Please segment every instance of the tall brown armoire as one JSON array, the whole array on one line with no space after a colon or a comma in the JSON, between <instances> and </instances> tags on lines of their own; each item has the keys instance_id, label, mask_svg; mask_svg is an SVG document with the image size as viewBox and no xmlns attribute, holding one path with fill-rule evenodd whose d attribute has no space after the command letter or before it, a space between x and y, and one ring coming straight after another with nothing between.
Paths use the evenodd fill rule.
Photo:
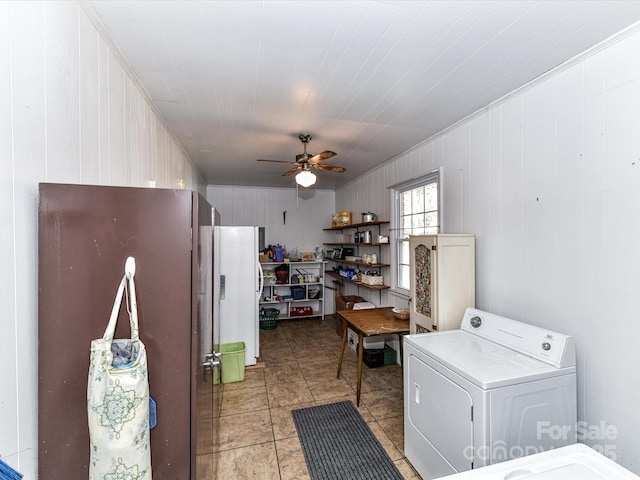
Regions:
<instances>
[{"instance_id":1,"label":"tall brown armoire","mask_svg":"<svg viewBox=\"0 0 640 480\"><path fill-rule=\"evenodd\" d=\"M183 190L55 184L41 184L39 210L39 323L38 394L39 478L46 480L88 479L89 448L86 396L90 341L103 335L127 256L135 257L140 336L147 349L150 393L157 405L157 426L150 431L153 478L161 480L192 480L198 476L196 454L210 452L215 434L216 396L210 368L205 367L207 354L212 352L213 334L212 302L213 256L212 208L199 194ZM122 307L115 338L128 338L130 334L127 312Z\"/></svg>"}]
</instances>

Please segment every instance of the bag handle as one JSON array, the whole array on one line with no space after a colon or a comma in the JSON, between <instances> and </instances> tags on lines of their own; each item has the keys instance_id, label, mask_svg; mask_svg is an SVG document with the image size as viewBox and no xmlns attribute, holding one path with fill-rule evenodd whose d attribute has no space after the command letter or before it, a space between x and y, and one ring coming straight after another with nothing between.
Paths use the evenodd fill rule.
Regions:
<instances>
[{"instance_id":1,"label":"bag handle","mask_svg":"<svg viewBox=\"0 0 640 480\"><path fill-rule=\"evenodd\" d=\"M114 335L121 304L123 293L125 294L125 301L130 320L131 336L132 341L139 341L138 318L137 305L134 278L136 269L134 257L128 257L125 263L125 273L119 285L108 325L103 336L103 340L110 346L113 340Z\"/></svg>"}]
</instances>

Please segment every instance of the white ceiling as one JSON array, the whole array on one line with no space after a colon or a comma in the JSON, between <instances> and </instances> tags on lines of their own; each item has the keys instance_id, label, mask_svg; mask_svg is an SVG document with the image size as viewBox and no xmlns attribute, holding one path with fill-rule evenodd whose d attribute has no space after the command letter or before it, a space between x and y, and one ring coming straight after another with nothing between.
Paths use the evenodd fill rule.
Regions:
<instances>
[{"instance_id":1,"label":"white ceiling","mask_svg":"<svg viewBox=\"0 0 640 480\"><path fill-rule=\"evenodd\" d=\"M92 1L86 4L150 97L160 115L209 184L286 187L294 185L293 177L282 177L289 165L255 161L259 158L294 161L303 148L297 137L300 132L311 132L310 154L332 149L339 155L324 162L347 167L347 173L319 172L316 187L332 189L368 171L621 30L640 19L640 1L461 1Z\"/></svg>"}]
</instances>

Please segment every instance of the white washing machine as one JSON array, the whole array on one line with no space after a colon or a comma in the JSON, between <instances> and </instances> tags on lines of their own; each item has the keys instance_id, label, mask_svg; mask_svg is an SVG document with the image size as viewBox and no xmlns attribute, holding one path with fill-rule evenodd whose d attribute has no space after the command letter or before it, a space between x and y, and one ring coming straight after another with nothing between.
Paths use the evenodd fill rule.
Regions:
<instances>
[{"instance_id":1,"label":"white washing machine","mask_svg":"<svg viewBox=\"0 0 640 480\"><path fill-rule=\"evenodd\" d=\"M404 421L405 455L424 480L441 477L571 444L576 442L575 430L577 421L575 340L571 337L469 307L464 314L461 329L405 336L403 357L404 379Z\"/></svg>"},{"instance_id":2,"label":"white washing machine","mask_svg":"<svg viewBox=\"0 0 640 480\"><path fill-rule=\"evenodd\" d=\"M568 480L638 480L640 477L627 470L602 454L583 444L575 444L513 460L445 477L441 480Z\"/></svg>"}]
</instances>

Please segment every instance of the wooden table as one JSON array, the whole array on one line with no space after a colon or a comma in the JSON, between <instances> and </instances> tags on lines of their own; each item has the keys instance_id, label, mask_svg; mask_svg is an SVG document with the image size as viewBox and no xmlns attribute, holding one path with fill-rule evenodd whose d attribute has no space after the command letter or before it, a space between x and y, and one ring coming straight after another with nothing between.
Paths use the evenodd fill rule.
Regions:
<instances>
[{"instance_id":1,"label":"wooden table","mask_svg":"<svg viewBox=\"0 0 640 480\"><path fill-rule=\"evenodd\" d=\"M383 307L381 308L354 310L345 310L336 312L338 316L344 320L346 324L343 334L342 346L337 369L337 376L339 379L341 370L344 353L348 335L348 328L354 330L358 335L357 398L357 406L359 406L361 391L361 385L363 354L363 338L376 335L389 334L395 334L399 335L400 357L402 363L402 335L410 332L409 320L401 320L397 319L392 311L392 307Z\"/></svg>"}]
</instances>

